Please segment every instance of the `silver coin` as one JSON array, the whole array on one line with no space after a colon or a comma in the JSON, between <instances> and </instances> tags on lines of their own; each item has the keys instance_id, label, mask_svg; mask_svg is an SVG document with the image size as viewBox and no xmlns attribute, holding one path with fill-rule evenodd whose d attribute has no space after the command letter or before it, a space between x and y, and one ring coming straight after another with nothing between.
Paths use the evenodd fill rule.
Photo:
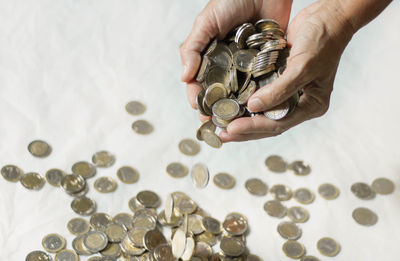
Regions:
<instances>
[{"instance_id":1,"label":"silver coin","mask_svg":"<svg viewBox=\"0 0 400 261\"><path fill-rule=\"evenodd\" d=\"M23 171L18 167L14 165L7 165L3 167L2 166L1 173L4 179L11 182L16 182L20 181L22 174L23 176Z\"/></svg>"},{"instance_id":2,"label":"silver coin","mask_svg":"<svg viewBox=\"0 0 400 261\"><path fill-rule=\"evenodd\" d=\"M302 230L293 222L282 222L278 225L277 229L278 233L285 239L292 240L296 240L300 238L302 234Z\"/></svg>"},{"instance_id":3,"label":"silver coin","mask_svg":"<svg viewBox=\"0 0 400 261\"><path fill-rule=\"evenodd\" d=\"M193 156L198 154L200 150L200 145L195 141L191 139L184 139L179 142L178 147L179 149L184 155Z\"/></svg>"},{"instance_id":4,"label":"silver coin","mask_svg":"<svg viewBox=\"0 0 400 261\"><path fill-rule=\"evenodd\" d=\"M285 201L290 200L293 194L292 191L288 186L282 184L278 184L271 187L270 191L274 196L276 200Z\"/></svg>"},{"instance_id":5,"label":"silver coin","mask_svg":"<svg viewBox=\"0 0 400 261\"><path fill-rule=\"evenodd\" d=\"M276 200L269 200L271 201L267 201L264 205L264 209L266 213L272 217L281 218L283 218L287 213L287 209L280 201Z\"/></svg>"},{"instance_id":6,"label":"silver coin","mask_svg":"<svg viewBox=\"0 0 400 261\"><path fill-rule=\"evenodd\" d=\"M286 101L281 104L280 104L269 110L264 112L264 116L272 120L280 120L284 118L288 115L290 107L290 105L288 101Z\"/></svg>"},{"instance_id":7,"label":"silver coin","mask_svg":"<svg viewBox=\"0 0 400 261\"><path fill-rule=\"evenodd\" d=\"M383 195L387 195L393 193L395 187L394 183L390 180L386 178L376 178L372 183L372 189L377 193Z\"/></svg>"},{"instance_id":8,"label":"silver coin","mask_svg":"<svg viewBox=\"0 0 400 261\"><path fill-rule=\"evenodd\" d=\"M144 120L138 120L132 123L132 130L137 133L139 134L146 135L152 133L154 128L153 127L148 121Z\"/></svg>"},{"instance_id":9,"label":"silver coin","mask_svg":"<svg viewBox=\"0 0 400 261\"><path fill-rule=\"evenodd\" d=\"M299 188L294 191L294 197L299 203L306 204L310 204L314 201L315 197L315 196L313 192L306 188Z\"/></svg>"},{"instance_id":10,"label":"silver coin","mask_svg":"<svg viewBox=\"0 0 400 261\"><path fill-rule=\"evenodd\" d=\"M145 112L146 108L144 104L138 101L131 101L127 103L125 107L126 110L129 114L134 115L134 116L143 114Z\"/></svg>"},{"instance_id":11,"label":"silver coin","mask_svg":"<svg viewBox=\"0 0 400 261\"><path fill-rule=\"evenodd\" d=\"M45 176L48 183L53 186L60 186L62 180L65 175L66 175L65 172L59 169L51 169L46 172Z\"/></svg>"},{"instance_id":12,"label":"silver coin","mask_svg":"<svg viewBox=\"0 0 400 261\"><path fill-rule=\"evenodd\" d=\"M126 184L132 184L137 182L139 178L139 173L136 169L129 166L122 166L124 167L119 168L117 172L117 176L121 182L122 182Z\"/></svg>"},{"instance_id":13,"label":"silver coin","mask_svg":"<svg viewBox=\"0 0 400 261\"><path fill-rule=\"evenodd\" d=\"M324 237L326 238L321 238L317 243L317 248L322 255L330 257L334 257L335 256L339 253L341 248L339 243L333 239L332 238Z\"/></svg>"},{"instance_id":14,"label":"silver coin","mask_svg":"<svg viewBox=\"0 0 400 261\"><path fill-rule=\"evenodd\" d=\"M107 151L97 151L92 157L92 162L98 167L108 167L112 166L115 162L115 157L114 155Z\"/></svg>"},{"instance_id":15,"label":"silver coin","mask_svg":"<svg viewBox=\"0 0 400 261\"><path fill-rule=\"evenodd\" d=\"M77 236L82 235L86 233L90 230L90 226L89 222L82 218L73 218L67 223L67 227L70 233Z\"/></svg>"},{"instance_id":16,"label":"silver coin","mask_svg":"<svg viewBox=\"0 0 400 261\"><path fill-rule=\"evenodd\" d=\"M178 178L185 177L188 173L189 171L187 167L181 163L177 162L173 162L167 165L166 171L171 177Z\"/></svg>"},{"instance_id":17,"label":"silver coin","mask_svg":"<svg viewBox=\"0 0 400 261\"><path fill-rule=\"evenodd\" d=\"M305 209L301 207L297 206L293 206L295 207L290 207L287 211L287 216L294 222L299 223L303 223L309 220L309 212Z\"/></svg>"},{"instance_id":18,"label":"silver coin","mask_svg":"<svg viewBox=\"0 0 400 261\"><path fill-rule=\"evenodd\" d=\"M353 219L359 224L365 226L372 226L376 224L378 220L378 216L371 210L367 208L360 207L355 209L352 214Z\"/></svg>"},{"instance_id":19,"label":"silver coin","mask_svg":"<svg viewBox=\"0 0 400 261\"><path fill-rule=\"evenodd\" d=\"M237 101L230 99L224 98L215 102L212 108L213 115L217 116L219 119L224 120L231 120L235 118L239 113L240 109L240 107Z\"/></svg>"},{"instance_id":20,"label":"silver coin","mask_svg":"<svg viewBox=\"0 0 400 261\"><path fill-rule=\"evenodd\" d=\"M327 183L323 184L321 184L318 189L318 192L323 198L327 200L331 200L336 199L339 195L340 194L339 189L335 186L331 184Z\"/></svg>"},{"instance_id":21,"label":"silver coin","mask_svg":"<svg viewBox=\"0 0 400 261\"><path fill-rule=\"evenodd\" d=\"M58 234L49 234L45 236L42 241L42 245L45 250L51 253L56 253L65 248L66 244L66 242L65 238Z\"/></svg>"},{"instance_id":22,"label":"silver coin","mask_svg":"<svg viewBox=\"0 0 400 261\"><path fill-rule=\"evenodd\" d=\"M361 199L368 200L375 198L375 196L376 194L368 184L362 182L359 182L355 183L351 186L351 190L355 196Z\"/></svg>"}]
</instances>

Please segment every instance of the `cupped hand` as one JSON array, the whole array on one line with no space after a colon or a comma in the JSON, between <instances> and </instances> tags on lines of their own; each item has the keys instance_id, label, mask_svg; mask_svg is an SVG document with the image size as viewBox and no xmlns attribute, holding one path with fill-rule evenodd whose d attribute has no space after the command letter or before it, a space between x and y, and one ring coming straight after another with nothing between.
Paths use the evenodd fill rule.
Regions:
<instances>
[{"instance_id":1,"label":"cupped hand","mask_svg":"<svg viewBox=\"0 0 400 261\"><path fill-rule=\"evenodd\" d=\"M345 19L340 5L333 1L318 1L300 12L289 25L287 32L287 40L291 50L286 69L280 77L272 83L260 89L249 98L248 105L249 110L253 112L259 112L268 110L282 103L299 90L304 91L296 108L288 117L278 121L270 120L261 114L254 117L247 117L236 119L228 125L227 130L220 133L220 137L224 142L235 141L243 141L275 136L304 121L323 115L328 109L335 76L342 53L355 31L350 22Z\"/></svg>"}]
</instances>

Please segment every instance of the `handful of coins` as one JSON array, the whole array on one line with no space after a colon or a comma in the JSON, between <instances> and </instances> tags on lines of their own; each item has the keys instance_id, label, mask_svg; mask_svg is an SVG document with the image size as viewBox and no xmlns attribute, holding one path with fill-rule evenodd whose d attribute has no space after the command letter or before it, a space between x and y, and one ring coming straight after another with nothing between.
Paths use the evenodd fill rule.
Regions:
<instances>
[{"instance_id":1,"label":"handful of coins","mask_svg":"<svg viewBox=\"0 0 400 261\"><path fill-rule=\"evenodd\" d=\"M286 67L286 60L289 54L284 33L276 21L269 19L262 19L253 24L245 23L230 32L223 41L213 40L205 50L202 56L202 62L197 75L196 80L201 83L203 89L198 95L196 101L198 109L203 115L212 117L212 124L224 130L232 120L241 117L251 117L261 113L253 113L247 109L247 102L251 95L259 88L271 83L281 75ZM281 120L294 110L299 99L299 93L295 93L290 99L270 110L263 113L268 118L274 120Z\"/></svg>"}]
</instances>

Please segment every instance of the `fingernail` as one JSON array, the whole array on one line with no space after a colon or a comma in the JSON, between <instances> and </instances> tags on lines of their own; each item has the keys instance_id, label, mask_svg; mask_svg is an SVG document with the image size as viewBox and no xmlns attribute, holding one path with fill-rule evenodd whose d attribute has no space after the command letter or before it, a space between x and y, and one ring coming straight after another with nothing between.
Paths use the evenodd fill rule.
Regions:
<instances>
[{"instance_id":1,"label":"fingernail","mask_svg":"<svg viewBox=\"0 0 400 261\"><path fill-rule=\"evenodd\" d=\"M265 106L262 101L258 98L252 98L249 102L248 107L249 105L249 109L253 112L258 112L264 110Z\"/></svg>"}]
</instances>

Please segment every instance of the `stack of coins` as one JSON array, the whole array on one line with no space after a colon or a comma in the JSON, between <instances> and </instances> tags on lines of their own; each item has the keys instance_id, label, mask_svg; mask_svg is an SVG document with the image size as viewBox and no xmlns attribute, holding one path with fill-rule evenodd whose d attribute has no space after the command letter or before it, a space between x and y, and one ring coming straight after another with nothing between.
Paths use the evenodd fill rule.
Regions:
<instances>
[{"instance_id":1,"label":"stack of coins","mask_svg":"<svg viewBox=\"0 0 400 261\"><path fill-rule=\"evenodd\" d=\"M196 100L199 111L204 115L212 117L212 124L224 130L231 121L239 117L255 116L256 114L248 110L246 106L249 97L259 88L271 83L281 75L285 69L286 61L289 51L283 30L280 29L280 25L276 21L269 19L261 19L254 24L246 23L233 30L223 41L213 40L206 49L202 56L202 62L197 75L196 80L201 83L203 89L198 95ZM278 120L283 118L293 111L299 99L299 93L297 93L288 100L263 114L267 117L274 120Z\"/></svg>"}]
</instances>

